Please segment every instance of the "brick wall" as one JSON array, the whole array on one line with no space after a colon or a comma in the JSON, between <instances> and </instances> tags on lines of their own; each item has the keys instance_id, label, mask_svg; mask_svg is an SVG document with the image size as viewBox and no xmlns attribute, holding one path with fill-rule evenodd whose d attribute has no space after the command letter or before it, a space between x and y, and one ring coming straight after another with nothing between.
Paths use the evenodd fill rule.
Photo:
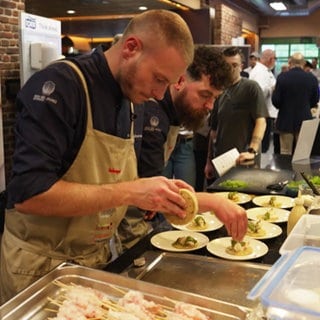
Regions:
<instances>
[{"instance_id":1,"label":"brick wall","mask_svg":"<svg viewBox=\"0 0 320 320\"><path fill-rule=\"evenodd\" d=\"M15 101L7 97L6 93L8 89L6 85L8 80L19 79L19 39L18 28L19 12L24 11L25 5L25 0L14 0L6 1L0 0L0 68L1 90L1 101L3 121L4 156L5 160L6 181L8 181L8 177L10 176L12 164L12 158L14 147L14 133L13 131L15 119Z\"/></svg>"},{"instance_id":2,"label":"brick wall","mask_svg":"<svg viewBox=\"0 0 320 320\"><path fill-rule=\"evenodd\" d=\"M214 6L215 10L214 29L214 44L230 45L233 37L241 36L242 32L242 19L238 12L223 4L219 3Z\"/></svg>"}]
</instances>

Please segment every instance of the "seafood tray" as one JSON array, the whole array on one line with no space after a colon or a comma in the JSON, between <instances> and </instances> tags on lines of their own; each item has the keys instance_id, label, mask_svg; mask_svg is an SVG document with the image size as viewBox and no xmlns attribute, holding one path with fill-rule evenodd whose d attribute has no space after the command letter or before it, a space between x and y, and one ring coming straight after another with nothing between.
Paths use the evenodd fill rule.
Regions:
<instances>
[{"instance_id":1,"label":"seafood tray","mask_svg":"<svg viewBox=\"0 0 320 320\"><path fill-rule=\"evenodd\" d=\"M245 319L248 312L245 308L199 295L149 283L139 280L127 278L125 276L66 263L64 263L37 281L0 307L0 318L3 320L41 320L56 316L56 313L47 309L54 309L49 299L58 300L63 293L63 286L67 286L78 285L95 289L108 295L110 299L117 300L124 296L122 292L132 290L138 291L143 294L144 298L171 309L177 301L193 305L212 320L229 319ZM57 285L57 281L61 286Z\"/></svg>"}]
</instances>

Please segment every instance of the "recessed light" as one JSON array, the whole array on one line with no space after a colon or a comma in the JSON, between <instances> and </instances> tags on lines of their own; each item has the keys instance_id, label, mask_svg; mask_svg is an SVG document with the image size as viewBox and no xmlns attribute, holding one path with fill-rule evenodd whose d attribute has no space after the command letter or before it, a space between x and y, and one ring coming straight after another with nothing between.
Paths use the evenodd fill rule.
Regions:
<instances>
[{"instance_id":1,"label":"recessed light","mask_svg":"<svg viewBox=\"0 0 320 320\"><path fill-rule=\"evenodd\" d=\"M75 14L76 11L74 10L67 10L67 12L66 10L67 14Z\"/></svg>"},{"instance_id":2,"label":"recessed light","mask_svg":"<svg viewBox=\"0 0 320 320\"><path fill-rule=\"evenodd\" d=\"M279 11L283 11L287 10L287 8L283 2L271 2L270 5L274 10Z\"/></svg>"},{"instance_id":3,"label":"recessed light","mask_svg":"<svg viewBox=\"0 0 320 320\"><path fill-rule=\"evenodd\" d=\"M141 11L144 11L148 9L146 6L139 6L139 8L137 8Z\"/></svg>"}]
</instances>

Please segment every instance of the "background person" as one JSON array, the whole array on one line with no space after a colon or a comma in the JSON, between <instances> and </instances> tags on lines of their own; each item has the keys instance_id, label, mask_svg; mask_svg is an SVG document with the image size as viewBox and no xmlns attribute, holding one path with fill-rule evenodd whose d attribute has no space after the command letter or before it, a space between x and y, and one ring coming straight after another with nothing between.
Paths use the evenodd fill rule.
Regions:
<instances>
[{"instance_id":1,"label":"background person","mask_svg":"<svg viewBox=\"0 0 320 320\"><path fill-rule=\"evenodd\" d=\"M181 179L189 184L193 187L195 187L196 177L196 165L194 153L193 148L193 137L194 135L193 130L189 130L182 126L181 126L177 137L175 146L163 170L162 174L168 178L174 178Z\"/></svg>"},{"instance_id":2,"label":"background person","mask_svg":"<svg viewBox=\"0 0 320 320\"><path fill-rule=\"evenodd\" d=\"M278 143L278 138L276 133L274 133L274 122L277 117L278 111L272 104L271 97L276 83L276 79L272 71L275 65L276 61L276 57L274 51L270 49L265 49L261 54L260 59L250 73L249 79L256 81L260 86L263 92L268 110L269 115L266 120L266 127L264 135L261 146L262 146L262 152L265 153L269 150L271 137L273 134L275 148L277 149Z\"/></svg>"},{"instance_id":3,"label":"background person","mask_svg":"<svg viewBox=\"0 0 320 320\"><path fill-rule=\"evenodd\" d=\"M208 149L207 163L205 169L206 179L216 179L217 177L211 160L233 148L237 148L240 153L237 162L241 163L248 160L253 160L257 155L259 151L266 124L265 119L268 115L263 93L257 82L241 77L240 73L241 69L241 51L236 47L230 47L223 51L225 61L233 68L233 83L219 97L216 101L212 112L210 137Z\"/></svg>"},{"instance_id":4,"label":"background person","mask_svg":"<svg viewBox=\"0 0 320 320\"><path fill-rule=\"evenodd\" d=\"M317 80L320 85L320 70L318 64L318 58L316 57L314 57L311 62L312 66L312 72L317 79Z\"/></svg>"},{"instance_id":5,"label":"background person","mask_svg":"<svg viewBox=\"0 0 320 320\"><path fill-rule=\"evenodd\" d=\"M186 182L158 177L147 179L137 179L137 168L134 147L132 102L139 104L151 98L161 99L169 84L176 83L193 59L194 50L192 36L184 20L173 12L162 10L152 10L133 17L120 40L106 52L100 45L91 55L83 55L73 58L71 65L63 62L55 63L36 73L28 80L18 95L17 100L18 117L16 127L16 146L13 162L13 175L7 189L8 201L1 250L1 297L2 303L64 261L71 261L78 264L95 268L102 268L111 257L109 242L130 204L148 210L162 211L181 216L185 215L185 202L178 192L181 187L193 190Z\"/></svg>"},{"instance_id":6,"label":"background person","mask_svg":"<svg viewBox=\"0 0 320 320\"><path fill-rule=\"evenodd\" d=\"M257 52L252 52L249 56L248 67L244 69L243 70L243 71L249 74L250 74L250 73L255 66L257 62L258 62L260 58L260 54Z\"/></svg>"},{"instance_id":7,"label":"background person","mask_svg":"<svg viewBox=\"0 0 320 320\"><path fill-rule=\"evenodd\" d=\"M280 138L280 154L290 155L293 153L295 144L297 140L302 123L305 120L312 119L311 109L317 106L319 99L318 83L316 77L312 74L303 70L305 63L304 57L301 53L297 52L291 56L289 64L289 71L282 73L278 76L276 86L272 96L272 101L275 107L279 109L279 113L276 123L276 128L279 132Z\"/></svg>"}]
</instances>

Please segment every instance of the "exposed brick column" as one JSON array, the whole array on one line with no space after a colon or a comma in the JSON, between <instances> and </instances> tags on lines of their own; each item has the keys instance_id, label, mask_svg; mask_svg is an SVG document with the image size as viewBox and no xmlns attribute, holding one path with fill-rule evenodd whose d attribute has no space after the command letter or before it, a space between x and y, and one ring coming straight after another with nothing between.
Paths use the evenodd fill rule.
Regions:
<instances>
[{"instance_id":1,"label":"exposed brick column","mask_svg":"<svg viewBox=\"0 0 320 320\"><path fill-rule=\"evenodd\" d=\"M214 44L230 45L233 37L241 36L242 32L242 19L240 15L233 9L223 4L219 3L220 4L215 5L215 9L214 32Z\"/></svg>"},{"instance_id":2,"label":"exposed brick column","mask_svg":"<svg viewBox=\"0 0 320 320\"><path fill-rule=\"evenodd\" d=\"M6 1L0 0L0 67L1 89L1 100L3 120L4 153L5 160L6 180L7 182L11 173L12 163L12 158L14 147L14 131L13 131L15 120L15 101L12 99L7 99L6 94L6 81L12 79L20 79L19 47L19 33L18 29L19 13L20 11L24 11L25 7L25 0L14 0Z\"/></svg>"}]
</instances>

